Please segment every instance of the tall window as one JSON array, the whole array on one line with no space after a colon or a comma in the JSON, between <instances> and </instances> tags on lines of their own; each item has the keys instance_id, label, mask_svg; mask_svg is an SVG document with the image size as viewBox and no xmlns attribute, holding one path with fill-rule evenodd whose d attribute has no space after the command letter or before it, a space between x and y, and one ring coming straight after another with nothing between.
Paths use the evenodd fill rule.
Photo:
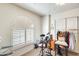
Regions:
<instances>
[{"instance_id":1,"label":"tall window","mask_svg":"<svg viewBox=\"0 0 79 59\"><path fill-rule=\"evenodd\" d=\"M21 44L25 44L25 30L23 29L15 29L17 30L13 30L13 46L16 45Z\"/></svg>"},{"instance_id":2,"label":"tall window","mask_svg":"<svg viewBox=\"0 0 79 59\"><path fill-rule=\"evenodd\" d=\"M20 44L24 44L33 43L34 39L34 30L31 28L27 28L29 29L17 29L13 30L13 35L12 33L13 41L13 46L20 45Z\"/></svg>"},{"instance_id":3,"label":"tall window","mask_svg":"<svg viewBox=\"0 0 79 59\"><path fill-rule=\"evenodd\" d=\"M28 43L32 43L34 40L34 32L32 28L28 28L30 29L26 29L26 42Z\"/></svg>"}]
</instances>

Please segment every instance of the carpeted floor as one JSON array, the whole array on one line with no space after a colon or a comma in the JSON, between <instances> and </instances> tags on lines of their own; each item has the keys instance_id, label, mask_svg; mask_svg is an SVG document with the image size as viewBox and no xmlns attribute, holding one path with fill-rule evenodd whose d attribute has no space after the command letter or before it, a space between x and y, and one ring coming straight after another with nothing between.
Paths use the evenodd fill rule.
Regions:
<instances>
[{"instance_id":1,"label":"carpeted floor","mask_svg":"<svg viewBox=\"0 0 79 59\"><path fill-rule=\"evenodd\" d=\"M22 56L39 56L40 50L42 49L37 48L39 49L34 49L27 53Z\"/></svg>"},{"instance_id":2,"label":"carpeted floor","mask_svg":"<svg viewBox=\"0 0 79 59\"><path fill-rule=\"evenodd\" d=\"M40 48L36 48L38 49L34 49L27 53L22 56L41 56L39 55L41 50ZM68 52L68 56L79 56L79 54L71 52ZM51 52L54 57L55 55L55 53L53 50L52 52ZM60 56L58 54L56 56ZM65 56L65 55L64 54L64 56Z\"/></svg>"}]
</instances>

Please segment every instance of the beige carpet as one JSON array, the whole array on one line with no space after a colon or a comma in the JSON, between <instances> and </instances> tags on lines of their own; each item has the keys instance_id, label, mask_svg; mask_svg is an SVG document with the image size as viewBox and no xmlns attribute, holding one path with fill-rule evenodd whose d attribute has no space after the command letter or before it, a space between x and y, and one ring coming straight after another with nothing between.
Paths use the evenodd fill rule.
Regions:
<instances>
[{"instance_id":1,"label":"beige carpet","mask_svg":"<svg viewBox=\"0 0 79 59\"><path fill-rule=\"evenodd\" d=\"M39 56L40 52L41 49L39 47L38 49L34 49L27 53L22 56ZM79 56L79 54L71 52L68 52L68 56ZM51 52L54 57L55 55L55 53L53 50L52 52ZM58 55L57 55L56 56L60 56ZM65 55L64 54L64 56L65 56Z\"/></svg>"},{"instance_id":2,"label":"beige carpet","mask_svg":"<svg viewBox=\"0 0 79 59\"><path fill-rule=\"evenodd\" d=\"M40 51L41 49L39 47L38 49L34 49L27 53L22 56L39 56Z\"/></svg>"}]
</instances>

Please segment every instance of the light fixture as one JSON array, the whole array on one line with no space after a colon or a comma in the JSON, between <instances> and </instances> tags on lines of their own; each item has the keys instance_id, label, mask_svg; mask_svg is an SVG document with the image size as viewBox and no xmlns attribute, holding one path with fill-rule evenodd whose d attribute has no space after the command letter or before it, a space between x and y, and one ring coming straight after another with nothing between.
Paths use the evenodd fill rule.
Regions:
<instances>
[{"instance_id":1,"label":"light fixture","mask_svg":"<svg viewBox=\"0 0 79 59\"><path fill-rule=\"evenodd\" d=\"M31 24L31 28L34 28L34 26L35 25Z\"/></svg>"},{"instance_id":2,"label":"light fixture","mask_svg":"<svg viewBox=\"0 0 79 59\"><path fill-rule=\"evenodd\" d=\"M64 3L56 3L56 5L64 5Z\"/></svg>"},{"instance_id":3,"label":"light fixture","mask_svg":"<svg viewBox=\"0 0 79 59\"><path fill-rule=\"evenodd\" d=\"M65 3L66 2L60 0L55 3L58 5L64 5Z\"/></svg>"}]
</instances>

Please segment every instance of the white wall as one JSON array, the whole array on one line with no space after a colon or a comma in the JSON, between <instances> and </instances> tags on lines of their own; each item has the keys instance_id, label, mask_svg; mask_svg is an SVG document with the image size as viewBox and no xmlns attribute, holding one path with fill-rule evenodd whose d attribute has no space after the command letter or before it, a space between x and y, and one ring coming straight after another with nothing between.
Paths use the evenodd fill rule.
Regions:
<instances>
[{"instance_id":1,"label":"white wall","mask_svg":"<svg viewBox=\"0 0 79 59\"><path fill-rule=\"evenodd\" d=\"M0 36L2 37L1 41L2 39L2 43L0 43L0 47L3 46L5 46L10 45L11 37L11 33L12 29L17 28L25 28L31 26L31 24L34 24L35 34L35 39L39 39L41 31L41 25L40 27L41 23L40 24L41 20L41 17L31 12L26 10L26 11L23 9L14 5L10 4L0 4Z\"/></svg>"},{"instance_id":2,"label":"white wall","mask_svg":"<svg viewBox=\"0 0 79 59\"><path fill-rule=\"evenodd\" d=\"M66 11L60 13L56 13L53 15L52 13L52 17L55 19L64 18L68 17L79 16L79 8L75 8L77 9L74 9Z\"/></svg>"},{"instance_id":3,"label":"white wall","mask_svg":"<svg viewBox=\"0 0 79 59\"><path fill-rule=\"evenodd\" d=\"M43 16L41 21L42 25L42 32L43 34L47 34L49 31L49 16L47 15L45 16Z\"/></svg>"}]
</instances>

